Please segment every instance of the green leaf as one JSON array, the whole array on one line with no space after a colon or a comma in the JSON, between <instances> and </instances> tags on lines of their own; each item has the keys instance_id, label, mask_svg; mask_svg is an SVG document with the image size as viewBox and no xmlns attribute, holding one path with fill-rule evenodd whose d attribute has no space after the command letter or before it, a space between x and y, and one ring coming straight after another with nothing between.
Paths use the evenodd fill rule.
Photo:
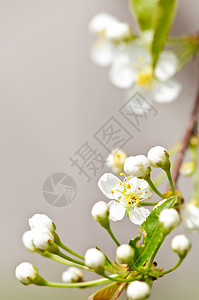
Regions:
<instances>
[{"instance_id":1,"label":"green leaf","mask_svg":"<svg viewBox=\"0 0 199 300\"><path fill-rule=\"evenodd\" d=\"M177 196L173 196L161 202L163 203L159 205L154 209L152 210L150 214L147 218L142 224L139 228L140 236L137 237L129 242L129 243L135 250L135 266L139 268L143 266L148 260L160 245L162 242L164 238L159 221L159 217L158 217L161 211L166 208L172 208L177 202Z\"/></svg>"},{"instance_id":2,"label":"green leaf","mask_svg":"<svg viewBox=\"0 0 199 300\"><path fill-rule=\"evenodd\" d=\"M153 40L151 49L152 53L153 63L153 68L154 68L157 62L160 53L164 47L170 29L172 25L176 10L177 2L176 0L158 0L154 13L154 22L153 26L154 32Z\"/></svg>"},{"instance_id":3,"label":"green leaf","mask_svg":"<svg viewBox=\"0 0 199 300\"><path fill-rule=\"evenodd\" d=\"M113 283L99 290L89 297L88 300L112 300L114 296L115 296L117 292L120 288L121 284L115 283Z\"/></svg>"},{"instance_id":4,"label":"green leaf","mask_svg":"<svg viewBox=\"0 0 199 300\"><path fill-rule=\"evenodd\" d=\"M149 30L153 28L153 23L154 11L156 4L158 0L130 0L130 7L132 11L133 12L134 12L137 18L138 23L142 32L143 31Z\"/></svg>"}]
</instances>

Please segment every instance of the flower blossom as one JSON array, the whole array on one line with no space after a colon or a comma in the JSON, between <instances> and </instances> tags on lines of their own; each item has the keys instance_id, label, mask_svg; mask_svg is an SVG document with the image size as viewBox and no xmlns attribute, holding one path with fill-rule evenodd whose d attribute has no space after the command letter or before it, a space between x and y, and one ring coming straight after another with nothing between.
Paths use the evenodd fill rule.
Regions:
<instances>
[{"instance_id":1,"label":"flower blossom","mask_svg":"<svg viewBox=\"0 0 199 300\"><path fill-rule=\"evenodd\" d=\"M110 173L106 173L98 180L98 186L105 196L112 200L108 203L109 209L109 220L115 221L122 220L125 215L125 211L131 222L137 225L141 225L145 220L149 214L149 210L144 208L140 206L141 202L149 199L152 195L147 182L145 180L130 176L125 178L123 182L118 178L114 175Z\"/></svg>"},{"instance_id":2,"label":"flower blossom","mask_svg":"<svg viewBox=\"0 0 199 300\"><path fill-rule=\"evenodd\" d=\"M153 100L161 103L174 101L180 94L182 87L178 81L171 79L174 76L178 69L178 60L175 54L170 51L163 51L160 55L154 72L152 66L152 58L150 53L144 45L139 40L121 44L117 52L114 57L109 75L110 81L117 87L124 89L129 89L130 96L134 94L135 90L145 97L146 94L146 99Z\"/></svg>"}]
</instances>

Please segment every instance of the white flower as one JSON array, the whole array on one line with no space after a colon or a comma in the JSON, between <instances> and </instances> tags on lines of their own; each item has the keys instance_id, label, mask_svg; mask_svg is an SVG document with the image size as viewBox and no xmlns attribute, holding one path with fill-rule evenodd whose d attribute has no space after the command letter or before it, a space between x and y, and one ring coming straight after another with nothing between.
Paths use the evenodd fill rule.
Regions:
<instances>
[{"instance_id":1,"label":"white flower","mask_svg":"<svg viewBox=\"0 0 199 300\"><path fill-rule=\"evenodd\" d=\"M91 20L89 24L89 31L96 34L103 34L106 30L108 26L109 25L113 22L117 22L118 20L117 18L105 12L103 12L94 16Z\"/></svg>"},{"instance_id":2,"label":"white flower","mask_svg":"<svg viewBox=\"0 0 199 300\"><path fill-rule=\"evenodd\" d=\"M17 267L15 271L16 278L22 283L26 285L30 284L35 280L38 275L38 273L37 268L36 268L31 264L27 262L24 262L17 266Z\"/></svg>"},{"instance_id":3,"label":"white flower","mask_svg":"<svg viewBox=\"0 0 199 300\"><path fill-rule=\"evenodd\" d=\"M140 178L144 178L149 174L151 170L149 161L146 156L142 155L139 155L135 156L130 156L126 158L124 165L124 171L129 175L131 175Z\"/></svg>"},{"instance_id":4,"label":"white flower","mask_svg":"<svg viewBox=\"0 0 199 300\"><path fill-rule=\"evenodd\" d=\"M52 220L47 216L44 214L36 214L32 216L29 220L29 225L31 229L42 227L44 227L46 228L53 233L55 231L56 227Z\"/></svg>"},{"instance_id":5,"label":"white flower","mask_svg":"<svg viewBox=\"0 0 199 300\"><path fill-rule=\"evenodd\" d=\"M193 204L188 204L184 206L183 207L181 210L181 215L183 224L186 229L191 232L195 232L199 231L199 207L198 207Z\"/></svg>"},{"instance_id":6,"label":"white flower","mask_svg":"<svg viewBox=\"0 0 199 300\"><path fill-rule=\"evenodd\" d=\"M132 32L130 26L126 23L124 23L116 21L114 22L109 23L107 27L105 32L105 36L107 39L117 43L127 40L132 37Z\"/></svg>"},{"instance_id":7,"label":"white flower","mask_svg":"<svg viewBox=\"0 0 199 300\"><path fill-rule=\"evenodd\" d=\"M170 166L169 155L169 154L166 149L161 146L156 146L152 148L151 148L148 153L148 159L150 163L153 167L157 167L166 168Z\"/></svg>"},{"instance_id":8,"label":"white flower","mask_svg":"<svg viewBox=\"0 0 199 300\"><path fill-rule=\"evenodd\" d=\"M115 55L109 74L110 80L114 85L120 88L127 89L131 89L135 87L141 94L145 94L145 91L147 91L147 99L154 100L158 102L171 102L175 100L179 95L181 91L182 87L180 83L170 78L177 72L178 64L178 60L176 56L173 52L168 51L164 51L160 54L159 59L155 68L154 75L151 65L152 61L150 53L144 45L138 41L133 41L128 43L121 45L119 49Z\"/></svg>"},{"instance_id":9,"label":"white flower","mask_svg":"<svg viewBox=\"0 0 199 300\"><path fill-rule=\"evenodd\" d=\"M110 168L111 168L114 173L118 174L122 172L123 172L124 163L126 158L127 158L127 155L123 150L119 149L114 149L108 156L106 160L106 165Z\"/></svg>"},{"instance_id":10,"label":"white flower","mask_svg":"<svg viewBox=\"0 0 199 300\"><path fill-rule=\"evenodd\" d=\"M185 256L190 249L191 248L191 244L190 242L185 235L178 235L176 236L172 239L171 245L172 249L172 250L178 254L178 255L183 257L184 256Z\"/></svg>"},{"instance_id":11,"label":"white flower","mask_svg":"<svg viewBox=\"0 0 199 300\"><path fill-rule=\"evenodd\" d=\"M162 225L165 232L165 233L169 233L169 232L180 224L180 217L178 213L175 209L171 208L170 209L166 209L162 210L159 217L159 221Z\"/></svg>"},{"instance_id":12,"label":"white flower","mask_svg":"<svg viewBox=\"0 0 199 300\"><path fill-rule=\"evenodd\" d=\"M32 230L28 230L30 231L27 231L23 234L22 239L22 241L27 250L29 250L31 252L35 252L36 250L34 244L33 246L32 237Z\"/></svg>"},{"instance_id":13,"label":"white flower","mask_svg":"<svg viewBox=\"0 0 199 300\"><path fill-rule=\"evenodd\" d=\"M103 201L98 201L93 207L91 211L91 214L94 220L100 223L103 227L107 227L109 224L109 206Z\"/></svg>"},{"instance_id":14,"label":"white flower","mask_svg":"<svg viewBox=\"0 0 199 300\"><path fill-rule=\"evenodd\" d=\"M149 285L145 282L138 281L134 281L130 283L127 289L127 295L128 299L133 300L143 300L147 298L150 294L150 289Z\"/></svg>"},{"instance_id":15,"label":"white flower","mask_svg":"<svg viewBox=\"0 0 199 300\"><path fill-rule=\"evenodd\" d=\"M133 260L135 253L134 249L129 245L125 244L124 244L120 246L119 246L116 251L116 256L119 262L123 263L127 263L128 264L133 262Z\"/></svg>"},{"instance_id":16,"label":"white flower","mask_svg":"<svg viewBox=\"0 0 199 300\"><path fill-rule=\"evenodd\" d=\"M85 264L90 268L94 270L98 273L103 273L104 269L105 262L105 258L104 254L100 251L94 248L90 248L92 249L88 249L85 254Z\"/></svg>"},{"instance_id":17,"label":"white flower","mask_svg":"<svg viewBox=\"0 0 199 300\"><path fill-rule=\"evenodd\" d=\"M57 247L54 242L54 235L46 228L36 228L32 229L32 242L36 249L43 251L55 252L53 250L57 249Z\"/></svg>"},{"instance_id":18,"label":"white flower","mask_svg":"<svg viewBox=\"0 0 199 300\"><path fill-rule=\"evenodd\" d=\"M69 269L62 273L62 281L66 283L70 283L77 282L81 281L83 277L83 273L77 268L74 267L70 267Z\"/></svg>"},{"instance_id":19,"label":"white flower","mask_svg":"<svg viewBox=\"0 0 199 300\"><path fill-rule=\"evenodd\" d=\"M129 176L129 177L125 178L123 182L119 180L116 176L110 173L106 173L98 180L98 186L103 193L106 197L113 200L108 203L109 209L109 218L113 221L123 220L126 211L128 217L134 224L141 225L145 220L149 214L149 210L139 206L140 202L149 199L152 195L149 189L148 183L144 180Z\"/></svg>"}]
</instances>

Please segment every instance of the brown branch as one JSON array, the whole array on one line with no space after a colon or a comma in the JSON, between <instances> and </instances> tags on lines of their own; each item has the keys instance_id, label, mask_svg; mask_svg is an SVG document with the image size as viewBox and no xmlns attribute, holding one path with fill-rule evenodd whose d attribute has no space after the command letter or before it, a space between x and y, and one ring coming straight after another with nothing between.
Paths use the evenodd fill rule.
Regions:
<instances>
[{"instance_id":1,"label":"brown branch","mask_svg":"<svg viewBox=\"0 0 199 300\"><path fill-rule=\"evenodd\" d=\"M175 187L177 184L178 179L179 175L179 172L181 165L183 161L184 155L190 139L193 133L195 127L197 123L197 118L199 110L199 87L198 90L195 102L193 108L193 109L187 124L184 136L181 143L181 148L177 156L176 164L172 175L173 180Z\"/></svg>"}]
</instances>

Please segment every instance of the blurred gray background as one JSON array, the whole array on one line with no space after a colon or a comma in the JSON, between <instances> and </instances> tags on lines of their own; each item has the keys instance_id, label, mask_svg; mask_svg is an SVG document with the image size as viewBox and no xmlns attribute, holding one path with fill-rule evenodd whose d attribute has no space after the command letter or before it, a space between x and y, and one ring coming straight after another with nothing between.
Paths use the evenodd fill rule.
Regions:
<instances>
[{"instance_id":1,"label":"blurred gray background","mask_svg":"<svg viewBox=\"0 0 199 300\"><path fill-rule=\"evenodd\" d=\"M179 99L174 103L167 105L154 105L158 112L157 116L141 121L141 133L137 132L117 111L124 103L123 92L109 84L107 71L96 66L90 61L89 54L90 45L93 39L87 31L89 21L93 15L101 11L106 11L130 23L135 29L135 24L128 10L127 1L121 0L90 0L80 1L48 0L22 1L0 0L0 98L1 103L0 120L1 153L0 157L1 189L1 240L0 255L1 259L0 296L2 300L19 299L76 299L85 300L94 290L76 290L42 288L33 286L25 287L17 282L14 275L15 266L23 261L29 261L39 268L40 274L50 280L59 281L61 272L66 268L30 252L22 246L21 237L24 231L28 229L27 219L35 213L44 213L53 219L57 226L57 232L68 246L82 253L88 248L96 244L114 258L115 247L103 229L93 221L90 215L90 209L96 201L105 199L97 187L97 180L106 169L100 170L88 184L85 175L80 175L77 167L71 167L70 157L74 157L77 150L87 141L105 157L109 153L94 139L93 134L111 117L116 117L134 136L124 148L128 154L146 154L150 147L159 144L169 148L182 136L186 119L191 109L197 86L195 61L188 65L177 77L183 82L184 89ZM165 299L197 300L199 296L198 273L199 263L198 256L199 250L198 235L190 236L194 247L181 267L176 272L154 283L151 299ZM65 171L73 177L77 185L77 196L71 204L60 208L50 205L42 196L42 185L49 175ZM181 0L172 33L179 34L198 30L198 0ZM157 259L160 266L171 267L177 260L177 256L170 251L170 238L184 229L179 228L168 238ZM137 228L131 224L129 220L125 220L112 226L121 242L126 242L137 234ZM186 179L181 182L186 200L191 200L190 182Z\"/></svg>"}]
</instances>

